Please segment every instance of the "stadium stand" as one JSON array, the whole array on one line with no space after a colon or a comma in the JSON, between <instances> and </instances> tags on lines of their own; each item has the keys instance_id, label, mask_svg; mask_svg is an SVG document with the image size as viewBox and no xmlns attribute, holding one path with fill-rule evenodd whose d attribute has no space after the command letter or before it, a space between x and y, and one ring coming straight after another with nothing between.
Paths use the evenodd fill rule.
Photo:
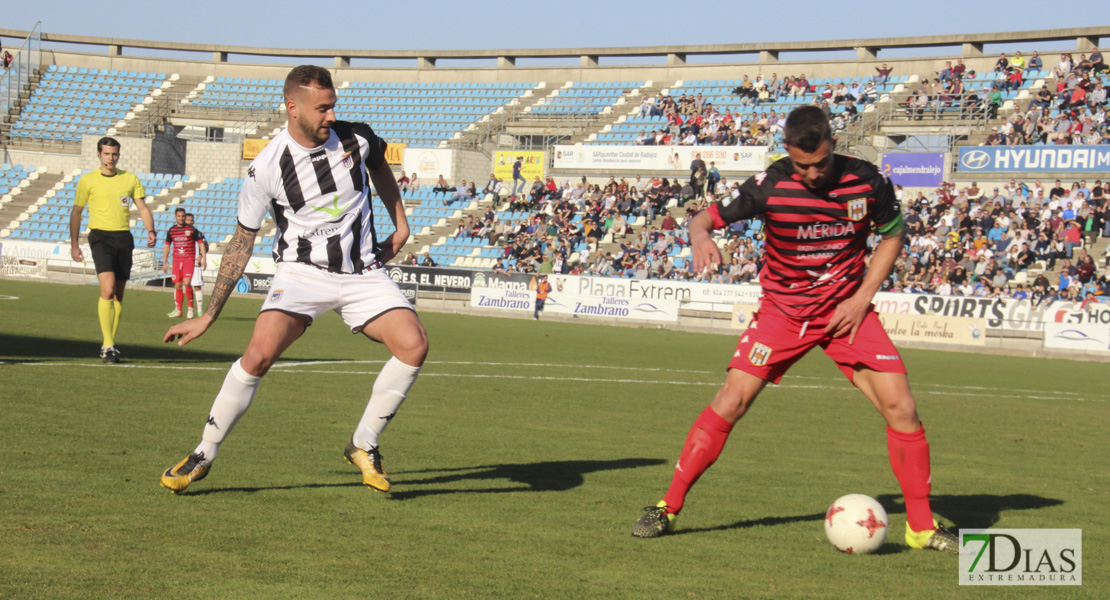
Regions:
<instances>
[{"instance_id":1,"label":"stadium stand","mask_svg":"<svg viewBox=\"0 0 1110 600\"><path fill-rule=\"evenodd\" d=\"M13 239L31 240L49 242L61 242L70 240L69 225L71 211L75 200L77 181L82 172L78 171L67 175L41 200L43 204L35 204L28 208L27 215L13 230L9 237ZM148 204L155 204L153 199L167 196L175 186L180 187L182 179L181 175L149 174L137 174L147 194ZM160 230L164 230L165 216L156 212L156 223ZM87 229L88 215L87 210L83 215L81 227L82 233ZM135 232L142 234L141 222Z\"/></svg>"},{"instance_id":2,"label":"stadium stand","mask_svg":"<svg viewBox=\"0 0 1110 600\"><path fill-rule=\"evenodd\" d=\"M502 109L532 90L536 84L528 82L508 83L411 84L359 82L351 83L345 82L337 91L338 103L336 115L339 119L372 123L378 133L387 139L414 147L437 147L442 142L452 138L483 117Z\"/></svg>"},{"instance_id":3,"label":"stadium stand","mask_svg":"<svg viewBox=\"0 0 1110 600\"><path fill-rule=\"evenodd\" d=\"M25 138L66 142L79 142L82 135L101 135L113 128L122 128L134 110L167 82L166 74L50 65L17 119L11 126L10 135L14 138Z\"/></svg>"},{"instance_id":4,"label":"stadium stand","mask_svg":"<svg viewBox=\"0 0 1110 600\"><path fill-rule=\"evenodd\" d=\"M434 81L359 81L371 74L354 69L338 87L338 118L371 123L384 138L416 148L463 148L489 154L504 135L544 137L544 143L607 145L659 144L762 145L781 152L781 121L793 107L810 103L824 107L845 149L874 160L886 149L873 147L866 141L895 125L901 137L936 135L948 141L941 151L954 153L956 144L1104 144L1110 142L1106 114L1106 71L1066 53L1055 67L1022 65L972 55L966 70L956 73L951 64L963 56L899 61L893 74L875 76L877 60L760 64L750 79L741 67L725 66L729 78L706 78L707 68L678 66L665 70L672 76L650 79L606 78L604 68L554 86L542 80L473 82L450 76ZM722 176L714 195L705 194L682 173L626 173L624 180L640 174L651 187L632 193L633 183L607 185L600 173L590 173L581 186L566 181L529 198L498 197L491 205L478 198L452 205L453 195L423 189L404 192L405 209L421 249L405 261L431 260L440 266L528 271L552 269L598 275L681 278L725 282L751 279L749 263L758 263L762 223L743 223L720 236L718 244L736 259L714 273L692 273L683 222L707 202L730 192L734 183ZM1074 242L1041 206L1047 203L1046 185L1021 183L986 202L959 195L955 187L921 191L924 201L904 200L921 227L889 285L913 291L936 291L938 280L921 281L911 259L952 272L934 248L950 245L944 236L955 230L970 282L990 281L990 290L966 288L968 294L1012 293L1012 284L1058 268L1072 251L1099 256L1098 232L1107 220L1104 214L1088 208L1083 229L1097 232ZM50 65L28 86L26 98L4 120L9 143L44 139L77 145L83 135L102 135L124 125L135 112L178 76L156 72L96 68L79 55L67 55L67 65ZM226 121L260 119L258 132L281 127L281 67L246 77L241 72L187 77L189 95L160 99L168 111ZM0 171L0 216L12 219L0 237L60 241L67 238L68 205L72 200L72 175L35 199L20 195L34 175L41 186L50 178L35 168L7 167ZM172 207L185 205L216 247L230 236L240 177L186 178L144 174L149 194L160 199L154 209L159 230L172 222ZM1032 243L1034 261L1019 263L1013 248L993 252L998 269L981 272L978 262L985 244L975 228L984 210ZM254 254L269 256L274 225L266 224L260 234ZM374 225L382 238L393 230L384 210L377 209ZM1019 227L1033 210L1020 210L1022 204L1037 204L1037 223ZM940 205L956 207L954 216L933 214ZM583 173L551 172L555 179L577 178ZM1063 200L1079 204L1076 192L1070 189ZM473 170L461 174L468 179L485 177Z\"/></svg>"}]
</instances>

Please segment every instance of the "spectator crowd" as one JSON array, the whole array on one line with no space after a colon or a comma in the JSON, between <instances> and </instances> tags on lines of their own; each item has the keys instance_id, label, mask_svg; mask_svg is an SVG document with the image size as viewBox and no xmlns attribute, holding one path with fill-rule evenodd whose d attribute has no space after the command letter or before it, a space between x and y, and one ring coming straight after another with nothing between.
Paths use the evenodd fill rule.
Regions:
<instances>
[{"instance_id":1,"label":"spectator crowd","mask_svg":"<svg viewBox=\"0 0 1110 600\"><path fill-rule=\"evenodd\" d=\"M729 181L698 156L690 166L689 180L658 177L611 178L602 185L537 177L526 192L511 196L494 175L480 192L475 181L451 187L441 178L434 189L452 194L445 202L489 200L485 214L460 220L454 238L479 238L501 250L494 271L669 279L717 283L742 283L757 280L762 263L763 225L758 219L733 224L720 241L723 263L696 273L691 261L677 255L690 243L684 224L711 202L739 195L739 182ZM1110 292L1106 274L1110 263L1110 251L1096 257L1090 253L1097 238L1110 236L1110 208L1102 181L1046 184L1013 180L999 188L981 189L975 184L959 190L951 183L915 198L901 198L908 236L906 247L882 290L893 292L1024 299L1045 302L1058 299L1084 301ZM733 91L742 106L765 107L763 112L718 111L702 94L644 96L639 114L665 117L667 125L655 131L643 131L636 142L643 145L773 145L774 137L782 131L788 110L778 104L803 99L824 107L835 130L843 130L860 106L875 102L893 70L884 63L868 81L812 86L805 75L745 78ZM1106 66L1098 49L1076 58L1063 53L1049 85L1037 89L1025 111L1017 111L989 133L986 144L1110 144L1106 111ZM1028 58L1019 53L999 56L992 78L976 80L960 58L950 62L911 93L904 106L910 118L922 118L928 111L957 110L973 115L995 117L1003 106L1002 92L1021 88L1031 69L1043 77L1044 61L1035 51ZM512 217L523 211L525 218L503 220L492 208L505 197ZM434 264L430 256L408 256L410 264ZM614 242L610 251L598 252L602 240Z\"/></svg>"},{"instance_id":2,"label":"spectator crowd","mask_svg":"<svg viewBox=\"0 0 1110 600\"><path fill-rule=\"evenodd\" d=\"M1106 274L1110 263L1110 252L1096 257L1089 252L1099 237L1110 237L1110 206L1102 180L1070 184L1012 180L1001 188L984 189L975 184L959 190L947 182L931 193L918 192L915 198L905 198L896 186L906 220L907 244L882 291L1016 299L1084 301L1110 292ZM757 219L736 223L721 234L722 265L696 273L690 260L676 256L690 242L684 223L715 200L739 194L739 183L719 176L705 177L707 165L695 158L688 181L655 177L611 178L602 185L537 177L526 194L506 197L511 214L522 211L527 217L502 220L494 210L497 200L489 195L484 214L459 220L454 238L477 238L500 249L495 272L547 273L693 281L711 283L743 283L756 281L762 264L763 224ZM405 263L436 266L430 256L407 256ZM482 192L490 195L504 188L493 176ZM611 251L599 252L600 241L612 239Z\"/></svg>"}]
</instances>

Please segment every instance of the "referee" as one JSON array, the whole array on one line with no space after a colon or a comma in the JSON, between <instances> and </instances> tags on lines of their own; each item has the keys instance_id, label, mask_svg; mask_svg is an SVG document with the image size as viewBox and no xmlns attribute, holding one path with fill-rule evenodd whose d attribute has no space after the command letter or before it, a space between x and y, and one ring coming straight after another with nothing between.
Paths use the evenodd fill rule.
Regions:
<instances>
[{"instance_id":1,"label":"referee","mask_svg":"<svg viewBox=\"0 0 1110 600\"><path fill-rule=\"evenodd\" d=\"M100 355L104 363L119 363L119 353L114 344L114 338L119 324L125 287L131 271L134 240L130 232L129 214L132 202L137 207L147 231L147 247L155 247L156 236L152 214L144 202L145 191L135 174L116 168L120 155L120 143L112 137L103 137L96 143L100 168L86 173L79 179L70 221L71 255L74 261L84 262L84 257L78 243L83 209L89 205L89 243L99 282L98 316L103 338Z\"/></svg>"}]
</instances>

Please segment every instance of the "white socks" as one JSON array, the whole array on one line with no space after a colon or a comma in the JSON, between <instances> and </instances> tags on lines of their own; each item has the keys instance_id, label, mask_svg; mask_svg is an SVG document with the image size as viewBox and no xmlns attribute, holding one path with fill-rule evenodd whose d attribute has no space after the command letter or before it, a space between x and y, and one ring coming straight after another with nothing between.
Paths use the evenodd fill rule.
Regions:
<instances>
[{"instance_id":1,"label":"white socks","mask_svg":"<svg viewBox=\"0 0 1110 600\"><path fill-rule=\"evenodd\" d=\"M420 367L409 366L393 356L384 366L375 381L369 403L353 436L354 445L364 450L368 450L377 446L379 435L384 431L404 400L420 371ZM193 452L205 455L202 464L210 464L216 457L219 447L238 421L249 408L262 378L246 373L238 360L231 366L220 391L213 404L203 432L202 441Z\"/></svg>"},{"instance_id":2,"label":"white socks","mask_svg":"<svg viewBox=\"0 0 1110 600\"><path fill-rule=\"evenodd\" d=\"M203 295L202 288L194 288L194 295L196 310L196 315L199 317L203 312Z\"/></svg>"},{"instance_id":3,"label":"white socks","mask_svg":"<svg viewBox=\"0 0 1110 600\"><path fill-rule=\"evenodd\" d=\"M384 431L402 403L420 371L420 367L409 366L393 356L385 365L375 381L369 403L353 436L353 442L356 447L366 450L377 447L379 435Z\"/></svg>"},{"instance_id":4,"label":"white socks","mask_svg":"<svg viewBox=\"0 0 1110 600\"><path fill-rule=\"evenodd\" d=\"M193 453L203 453L204 458L201 464L210 464L216 457L219 446L225 439L237 422L249 408L260 383L261 377L250 375L241 367L239 359L231 366L220 391L214 402L204 429L201 443Z\"/></svg>"}]
</instances>

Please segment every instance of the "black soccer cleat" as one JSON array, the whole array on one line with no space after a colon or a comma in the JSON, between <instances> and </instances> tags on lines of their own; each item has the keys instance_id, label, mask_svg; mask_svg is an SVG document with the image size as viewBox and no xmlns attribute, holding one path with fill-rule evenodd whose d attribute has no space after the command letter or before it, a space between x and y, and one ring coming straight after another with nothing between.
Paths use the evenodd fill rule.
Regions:
<instances>
[{"instance_id":1,"label":"black soccer cleat","mask_svg":"<svg viewBox=\"0 0 1110 600\"><path fill-rule=\"evenodd\" d=\"M659 537L672 530L676 516L669 511L665 501L661 501L654 507L645 507L645 514L640 517L633 526L632 535L641 538L652 538Z\"/></svg>"}]
</instances>

